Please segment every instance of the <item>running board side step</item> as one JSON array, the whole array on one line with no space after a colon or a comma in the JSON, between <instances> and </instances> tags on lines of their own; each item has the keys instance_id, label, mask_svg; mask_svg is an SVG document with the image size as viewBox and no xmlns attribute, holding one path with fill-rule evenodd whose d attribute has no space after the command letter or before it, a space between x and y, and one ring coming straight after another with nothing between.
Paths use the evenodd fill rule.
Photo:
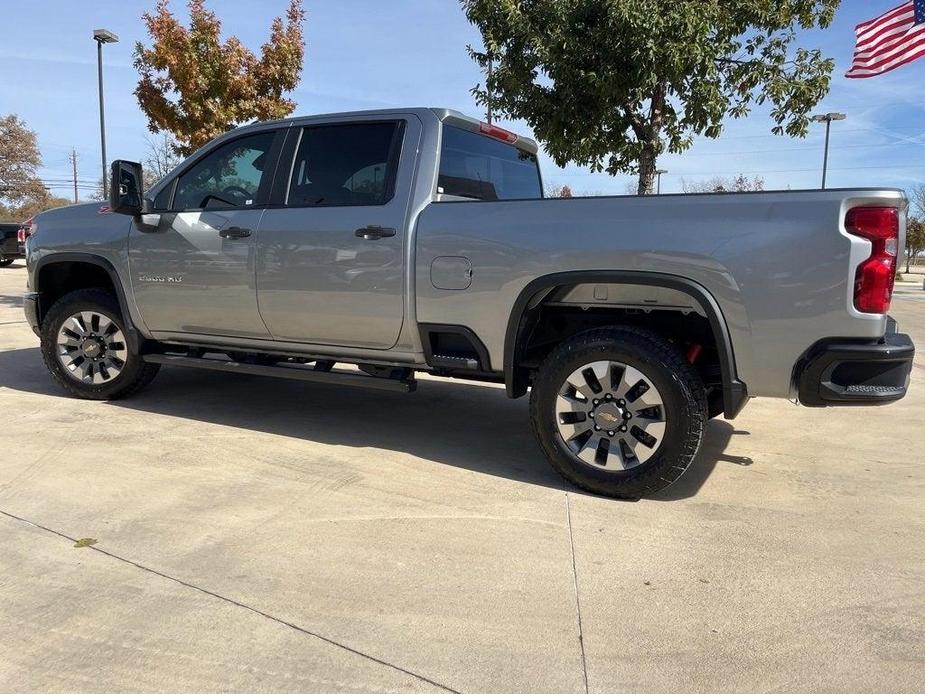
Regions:
<instances>
[{"instance_id":1,"label":"running board side step","mask_svg":"<svg viewBox=\"0 0 925 694\"><path fill-rule=\"evenodd\" d=\"M398 379L363 375L351 372L337 371L320 371L297 366L272 366L252 364L226 360L163 354L147 354L142 356L144 362L166 365L289 379L368 388L408 393L416 390L417 383L414 378Z\"/></svg>"}]
</instances>

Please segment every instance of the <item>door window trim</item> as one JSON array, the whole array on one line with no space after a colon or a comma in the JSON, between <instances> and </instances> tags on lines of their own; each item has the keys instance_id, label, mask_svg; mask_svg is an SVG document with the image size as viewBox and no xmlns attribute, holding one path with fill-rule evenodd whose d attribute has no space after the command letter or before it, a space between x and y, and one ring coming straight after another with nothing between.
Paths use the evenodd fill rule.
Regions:
<instances>
[{"instance_id":1,"label":"door window trim","mask_svg":"<svg viewBox=\"0 0 925 694\"><path fill-rule=\"evenodd\" d=\"M203 148L170 179L161 189L170 188L168 209L155 211L159 213L175 213L201 211L239 211L257 209L265 209L268 205L273 182L276 177L280 155L288 128L266 128L243 133L236 137L222 140L207 149ZM255 197L255 204L246 206L211 206L207 208L188 208L178 209L174 205L179 179L202 161L220 148L249 137L265 133L272 133L274 138L268 151L261 182Z\"/></svg>"},{"instance_id":2,"label":"door window trim","mask_svg":"<svg viewBox=\"0 0 925 694\"><path fill-rule=\"evenodd\" d=\"M269 203L264 206L270 209L284 208L289 209L339 207L380 207L389 204L394 198L406 130L406 118L385 118L315 123L294 125L290 127L291 133L287 139L279 160L278 170ZM386 163L385 194L381 202L358 204L351 202L339 202L316 204L289 204L288 199L295 168L296 159L305 130L329 127L338 127L371 124L391 124L395 126L389 148L388 159Z\"/></svg>"}]
</instances>

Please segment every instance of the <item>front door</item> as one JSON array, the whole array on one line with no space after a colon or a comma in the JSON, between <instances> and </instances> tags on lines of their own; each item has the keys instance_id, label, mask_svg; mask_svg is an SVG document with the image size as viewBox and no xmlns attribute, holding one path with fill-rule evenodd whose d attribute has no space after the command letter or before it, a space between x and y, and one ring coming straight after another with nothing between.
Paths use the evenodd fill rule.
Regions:
<instances>
[{"instance_id":1,"label":"front door","mask_svg":"<svg viewBox=\"0 0 925 694\"><path fill-rule=\"evenodd\" d=\"M168 211L160 212L157 226L135 224L129 239L129 252L135 300L148 329L159 332L270 338L257 307L255 268L258 230L272 173L273 144L278 131L261 131L220 144L201 157L178 176Z\"/></svg>"},{"instance_id":2,"label":"front door","mask_svg":"<svg viewBox=\"0 0 925 694\"><path fill-rule=\"evenodd\" d=\"M285 199L267 209L260 226L258 241L258 293L260 314L275 339L290 342L388 349L397 342L403 321L405 228L413 173L413 158L421 128L415 120L369 120L357 122L307 126L291 133L290 158L284 158L280 168L290 180L284 181Z\"/></svg>"}]
</instances>

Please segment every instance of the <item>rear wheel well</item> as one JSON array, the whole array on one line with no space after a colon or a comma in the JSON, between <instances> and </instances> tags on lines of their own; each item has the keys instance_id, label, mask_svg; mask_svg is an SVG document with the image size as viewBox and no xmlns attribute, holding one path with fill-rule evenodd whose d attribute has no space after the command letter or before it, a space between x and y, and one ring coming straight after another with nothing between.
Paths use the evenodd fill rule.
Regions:
<instances>
[{"instance_id":1,"label":"rear wheel well","mask_svg":"<svg viewBox=\"0 0 925 694\"><path fill-rule=\"evenodd\" d=\"M508 325L505 347L505 378L508 396L519 397L527 391L541 362L558 344L580 332L611 326L630 326L647 330L668 342L693 363L706 387L711 417L724 412L728 418L734 417L747 399L747 388L736 378L735 363L727 330L718 306L700 285L679 277L638 272L599 271L595 272L567 272L540 278L528 284L516 301Z\"/></svg>"},{"instance_id":2,"label":"rear wheel well","mask_svg":"<svg viewBox=\"0 0 925 694\"><path fill-rule=\"evenodd\" d=\"M575 335L596 328L625 326L645 329L668 342L692 362L706 388L711 417L723 412L722 389L722 377L716 340L709 322L705 317L694 312L616 307L586 308L574 306L549 306L539 305L531 328L525 335L521 353L522 357L517 366L533 373L556 346Z\"/></svg>"},{"instance_id":3,"label":"rear wheel well","mask_svg":"<svg viewBox=\"0 0 925 694\"><path fill-rule=\"evenodd\" d=\"M41 322L50 308L63 296L73 291L81 289L101 289L109 292L118 298L111 275L103 266L84 261L60 261L46 264L39 269L36 280L36 287L41 299L40 305L42 313L39 317Z\"/></svg>"}]
</instances>

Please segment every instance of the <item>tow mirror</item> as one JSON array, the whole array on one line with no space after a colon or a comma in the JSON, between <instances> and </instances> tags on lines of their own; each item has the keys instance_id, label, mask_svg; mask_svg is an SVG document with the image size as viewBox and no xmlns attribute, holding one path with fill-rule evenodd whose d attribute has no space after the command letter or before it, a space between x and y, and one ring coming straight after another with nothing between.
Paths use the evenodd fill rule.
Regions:
<instances>
[{"instance_id":1,"label":"tow mirror","mask_svg":"<svg viewBox=\"0 0 925 694\"><path fill-rule=\"evenodd\" d=\"M145 210L143 195L142 167L140 163L121 160L115 160L111 166L110 188L109 193L111 210L115 213L131 215L141 215Z\"/></svg>"}]
</instances>

